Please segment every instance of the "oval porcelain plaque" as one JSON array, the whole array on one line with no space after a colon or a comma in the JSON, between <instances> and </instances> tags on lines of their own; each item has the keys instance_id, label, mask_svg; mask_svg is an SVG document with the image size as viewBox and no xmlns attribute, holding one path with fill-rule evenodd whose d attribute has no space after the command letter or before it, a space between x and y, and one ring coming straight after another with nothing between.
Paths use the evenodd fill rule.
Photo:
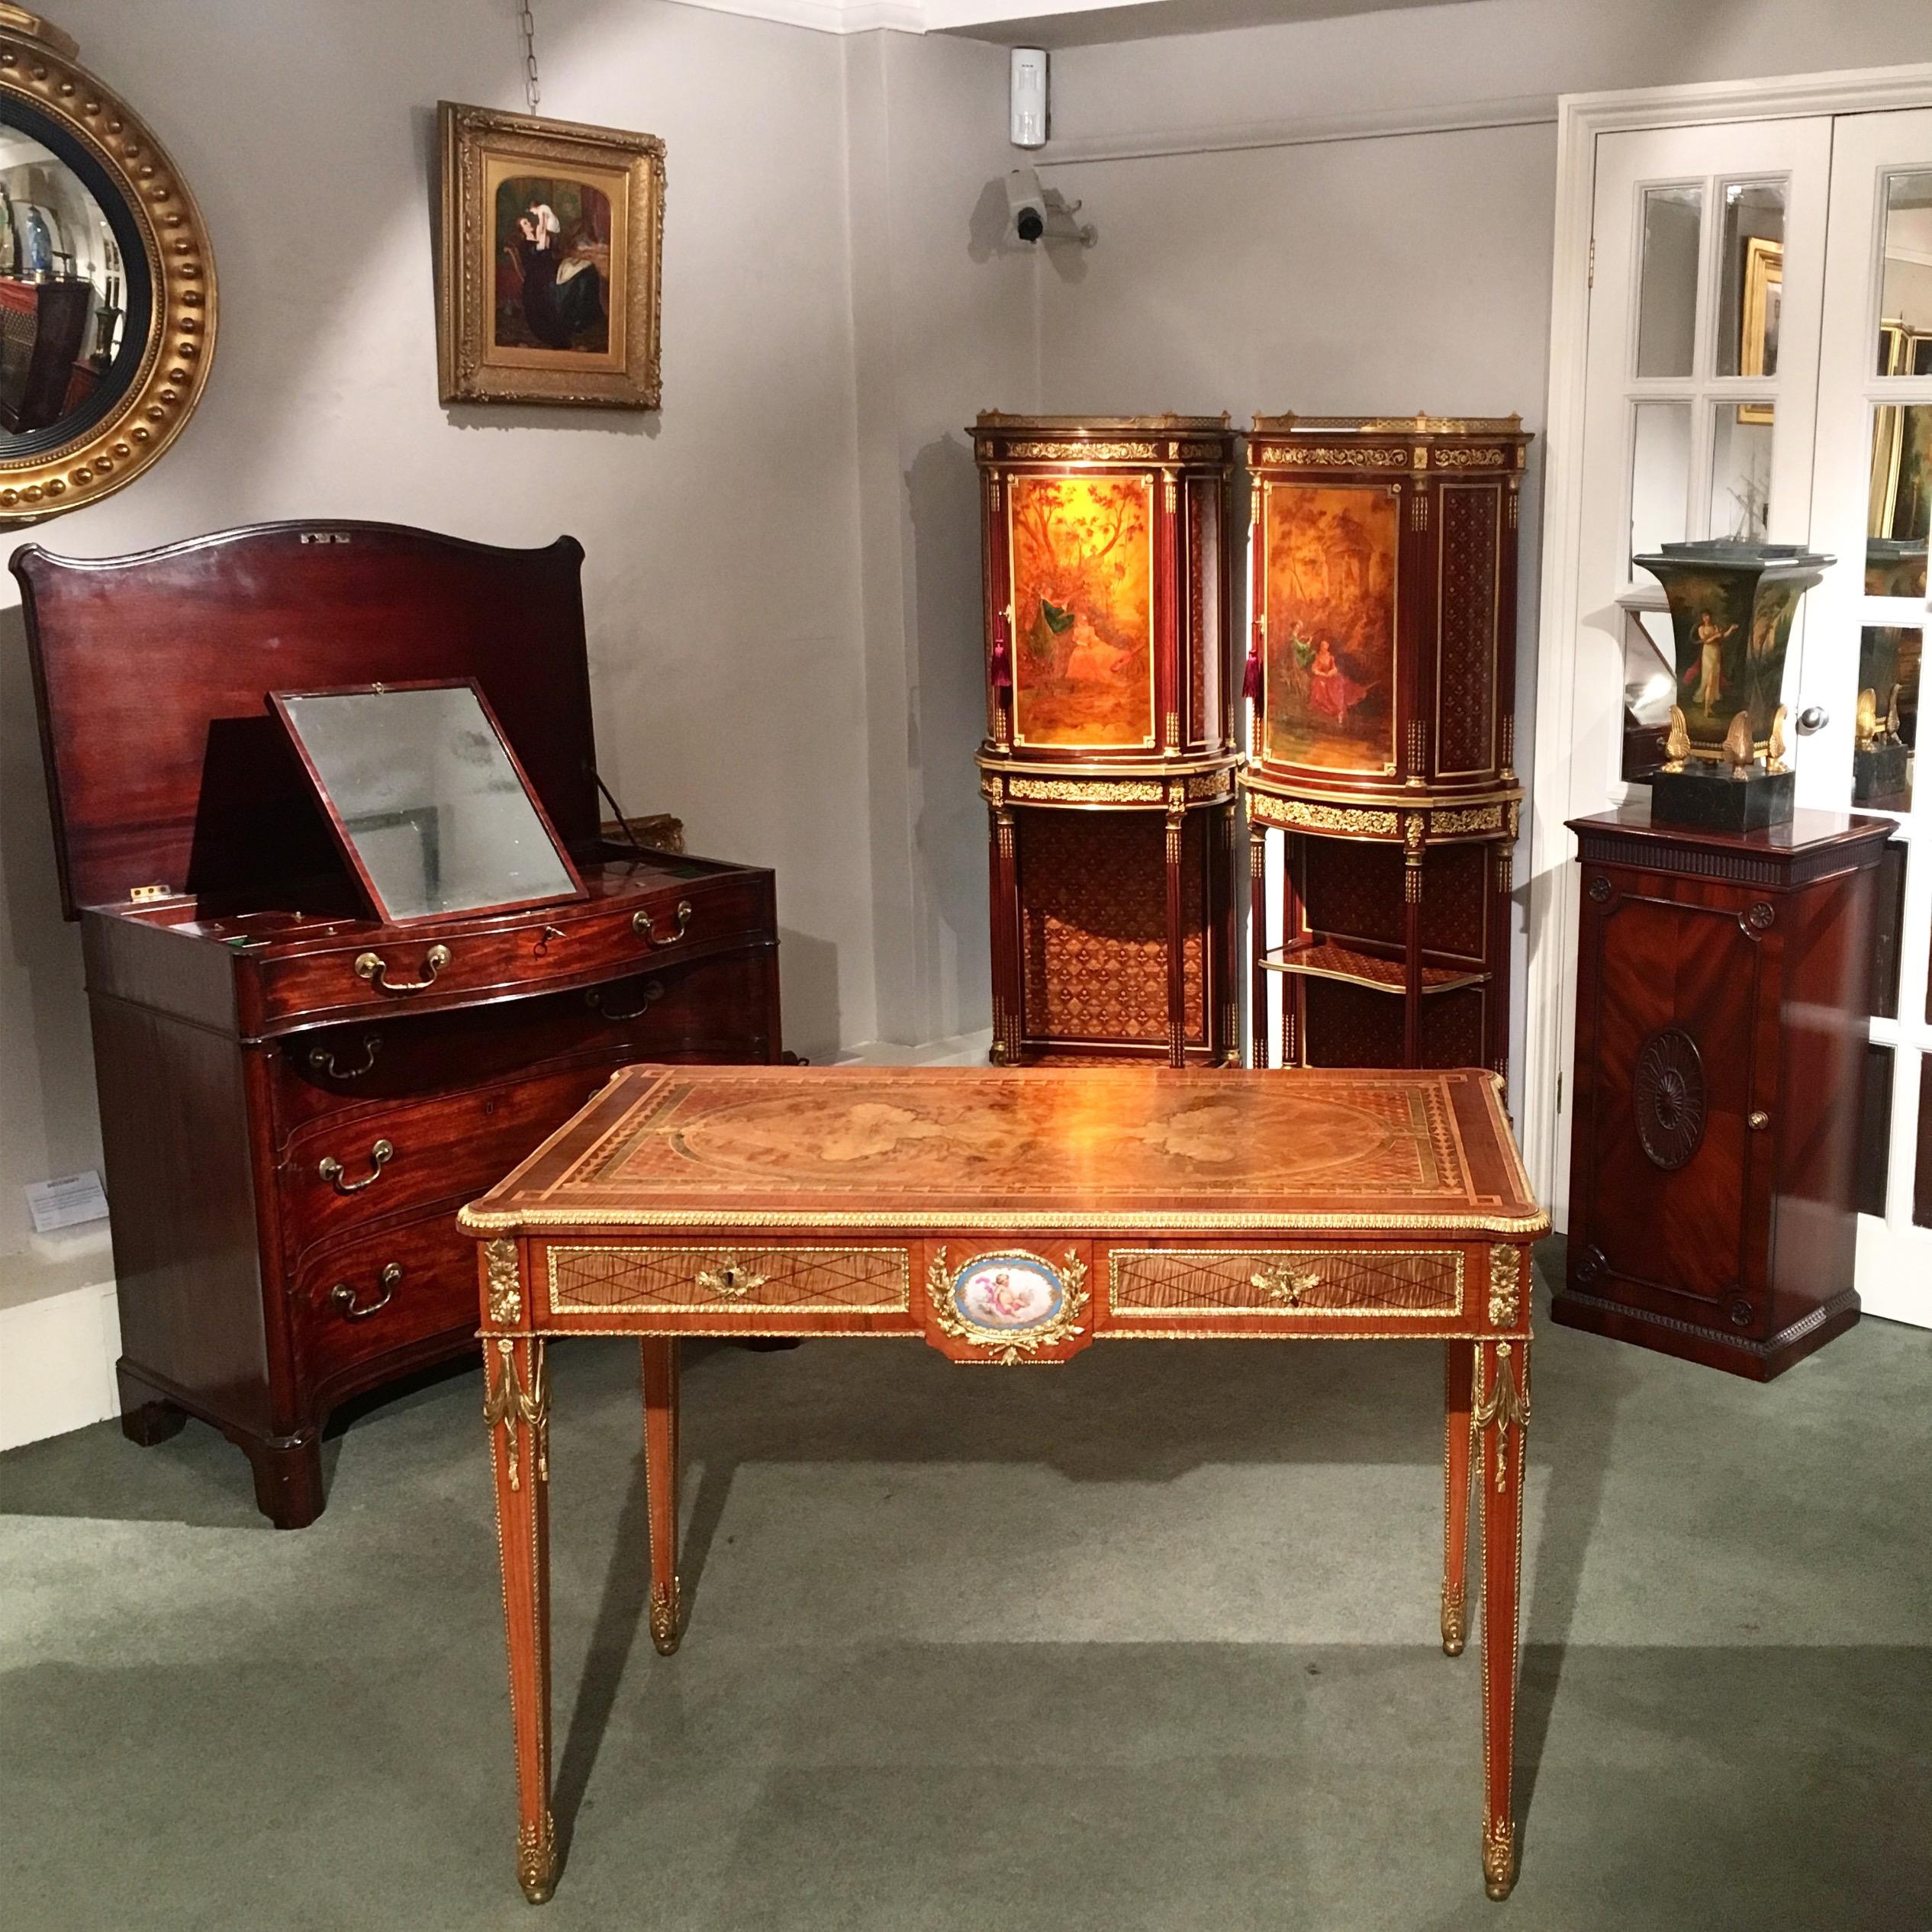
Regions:
<instances>
[{"instance_id":1,"label":"oval porcelain plaque","mask_svg":"<svg viewBox=\"0 0 1932 1932\"><path fill-rule=\"evenodd\" d=\"M956 1314L967 1323L980 1329L1003 1332L1029 1331L1052 1322L1061 1311L1064 1293L1061 1277L1052 1268L1030 1257L1003 1254L979 1257L957 1271L953 1279L952 1296Z\"/></svg>"}]
</instances>

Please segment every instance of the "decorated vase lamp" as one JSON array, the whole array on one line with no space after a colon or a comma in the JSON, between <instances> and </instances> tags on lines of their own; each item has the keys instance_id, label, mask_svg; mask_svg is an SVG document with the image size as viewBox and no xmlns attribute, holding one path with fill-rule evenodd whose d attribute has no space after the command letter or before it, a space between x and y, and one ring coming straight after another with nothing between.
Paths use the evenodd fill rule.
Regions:
<instances>
[{"instance_id":1,"label":"decorated vase lamp","mask_svg":"<svg viewBox=\"0 0 1932 1932\"><path fill-rule=\"evenodd\" d=\"M1709 540L1663 544L1660 552L1632 560L1658 578L1667 599L1673 627L1677 687L1664 765L1651 775L1653 821L1707 829L1748 831L1789 823L1793 813L1795 780L1789 762L1783 678L1792 623L1802 594L1818 582L1834 559L1793 545Z\"/></svg>"}]
</instances>

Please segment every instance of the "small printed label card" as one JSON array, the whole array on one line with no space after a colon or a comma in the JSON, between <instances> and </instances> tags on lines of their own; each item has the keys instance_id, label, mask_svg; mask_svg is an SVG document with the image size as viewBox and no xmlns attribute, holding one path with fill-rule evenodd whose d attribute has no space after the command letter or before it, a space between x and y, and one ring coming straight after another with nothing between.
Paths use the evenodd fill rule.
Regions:
<instances>
[{"instance_id":1,"label":"small printed label card","mask_svg":"<svg viewBox=\"0 0 1932 1932\"><path fill-rule=\"evenodd\" d=\"M75 1174L28 1183L24 1189L35 1234L43 1235L107 1219L110 1210L98 1171L89 1170Z\"/></svg>"}]
</instances>

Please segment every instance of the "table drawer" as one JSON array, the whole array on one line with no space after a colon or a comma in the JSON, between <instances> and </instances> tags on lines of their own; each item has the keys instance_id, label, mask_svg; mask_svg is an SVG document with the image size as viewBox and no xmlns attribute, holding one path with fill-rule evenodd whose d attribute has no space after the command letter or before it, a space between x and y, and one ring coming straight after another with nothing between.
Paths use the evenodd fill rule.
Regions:
<instances>
[{"instance_id":1,"label":"table drawer","mask_svg":"<svg viewBox=\"0 0 1932 1932\"><path fill-rule=\"evenodd\" d=\"M1460 1323L1480 1319L1469 1260L1463 1248L1446 1245L1356 1248L1312 1244L1283 1248L1136 1245L1122 1242L1108 1248L1101 1268L1106 1305L1103 1328L1116 1331L1148 1329L1178 1333L1265 1331L1271 1327L1395 1327L1408 1322Z\"/></svg>"},{"instance_id":2,"label":"table drawer","mask_svg":"<svg viewBox=\"0 0 1932 1932\"><path fill-rule=\"evenodd\" d=\"M277 1119L283 1138L308 1121L369 1107L371 1120L381 1117L372 1103L416 1100L536 1071L566 1060L584 1063L600 1055L606 1065L645 1061L763 1061L772 1042L768 953L761 947L687 961L671 961L588 987L449 1013L386 1016L286 1036L275 1048Z\"/></svg>"},{"instance_id":3,"label":"table drawer","mask_svg":"<svg viewBox=\"0 0 1932 1932\"><path fill-rule=\"evenodd\" d=\"M761 934L768 918L764 891L755 877L690 882L639 898L570 903L535 910L505 923L481 928L475 920L427 923L402 935L393 929L376 942L365 933L337 947L263 959L259 964L256 1022L266 1028L318 1015L373 1016L433 1009L528 987L533 980L571 979L674 963L684 953Z\"/></svg>"},{"instance_id":4,"label":"table drawer","mask_svg":"<svg viewBox=\"0 0 1932 1932\"><path fill-rule=\"evenodd\" d=\"M478 1325L477 1245L457 1228L453 1212L439 1211L413 1222L388 1226L363 1238L315 1251L298 1272L291 1294L297 1343L305 1383L316 1390L353 1381L363 1366L420 1343Z\"/></svg>"},{"instance_id":5,"label":"table drawer","mask_svg":"<svg viewBox=\"0 0 1932 1932\"><path fill-rule=\"evenodd\" d=\"M331 1119L311 1122L291 1138L279 1174L285 1253L292 1259L319 1241L340 1237L410 1209L446 1201L454 1208L497 1183L594 1095L609 1076L601 1062L436 1098L364 1110L351 1122Z\"/></svg>"},{"instance_id":6,"label":"table drawer","mask_svg":"<svg viewBox=\"0 0 1932 1932\"><path fill-rule=\"evenodd\" d=\"M560 1240L546 1246L549 1319L559 1327L636 1326L661 1319L666 1330L729 1331L751 1326L768 1333L792 1320L819 1332L839 1325L837 1317L857 1318L852 1325L913 1330L912 1244L816 1243L623 1246Z\"/></svg>"}]
</instances>

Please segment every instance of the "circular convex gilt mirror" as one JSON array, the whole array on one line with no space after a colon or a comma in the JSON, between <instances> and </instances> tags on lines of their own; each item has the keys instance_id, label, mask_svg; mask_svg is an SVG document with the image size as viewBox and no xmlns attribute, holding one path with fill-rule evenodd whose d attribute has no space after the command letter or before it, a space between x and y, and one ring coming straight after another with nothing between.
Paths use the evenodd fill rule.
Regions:
<instances>
[{"instance_id":1,"label":"circular convex gilt mirror","mask_svg":"<svg viewBox=\"0 0 1932 1932\"><path fill-rule=\"evenodd\" d=\"M118 97L76 62L77 45L60 30L19 7L0 3L0 526L31 523L84 505L130 481L162 453L180 430L202 390L214 348L217 314L214 267L205 232L192 195L150 130Z\"/></svg>"}]
</instances>

